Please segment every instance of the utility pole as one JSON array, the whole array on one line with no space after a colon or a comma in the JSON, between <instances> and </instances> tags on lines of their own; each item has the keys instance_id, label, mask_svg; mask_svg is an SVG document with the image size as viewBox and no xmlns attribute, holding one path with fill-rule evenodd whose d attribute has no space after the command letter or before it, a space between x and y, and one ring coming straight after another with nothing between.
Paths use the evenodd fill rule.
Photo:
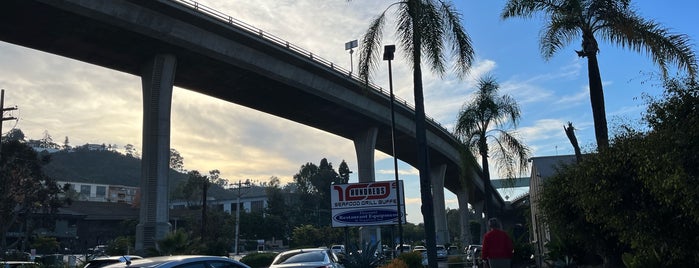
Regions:
<instances>
[{"instance_id":1,"label":"utility pole","mask_svg":"<svg viewBox=\"0 0 699 268\"><path fill-rule=\"evenodd\" d=\"M249 179L244 182L239 181L237 185L237 193L236 214L235 236L235 255L239 255L239 249L238 245L239 241L239 236L240 214L240 207L241 189L242 189L244 183L245 187L244 188L250 188L251 186L250 180Z\"/></svg>"},{"instance_id":2,"label":"utility pole","mask_svg":"<svg viewBox=\"0 0 699 268\"><path fill-rule=\"evenodd\" d=\"M17 107L4 108L4 89L0 89L0 157L1 159L2 137L2 123L7 120L16 120L16 118L11 116L9 117L5 117L3 112L8 111L17 110Z\"/></svg>"}]
</instances>

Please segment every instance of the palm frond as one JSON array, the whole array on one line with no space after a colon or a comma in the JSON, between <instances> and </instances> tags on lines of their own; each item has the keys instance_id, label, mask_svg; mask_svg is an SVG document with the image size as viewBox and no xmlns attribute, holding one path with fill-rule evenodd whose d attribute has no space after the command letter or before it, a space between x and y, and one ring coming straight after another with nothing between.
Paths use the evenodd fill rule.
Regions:
<instances>
[{"instance_id":1,"label":"palm frond","mask_svg":"<svg viewBox=\"0 0 699 268\"><path fill-rule=\"evenodd\" d=\"M367 84L368 82L372 71L377 67L379 62L378 58L382 37L383 27L385 23L386 15L386 11L384 11L372 21L369 28L362 39L362 47L360 51L358 67L359 71L359 75Z\"/></svg>"},{"instance_id":2,"label":"palm frond","mask_svg":"<svg viewBox=\"0 0 699 268\"><path fill-rule=\"evenodd\" d=\"M602 38L610 42L639 53L647 53L651 58L661 69L663 75L667 75L668 64L672 63L676 64L678 68L685 70L692 78L696 77L698 68L696 55L693 50L689 36L685 34L671 34L670 30L653 21L645 20L639 17L632 11L628 11L625 13L619 13L607 18L606 23L607 27L602 29Z\"/></svg>"},{"instance_id":3,"label":"palm frond","mask_svg":"<svg viewBox=\"0 0 699 268\"><path fill-rule=\"evenodd\" d=\"M445 60L443 52L444 50L444 39L445 35L443 18L432 1L419 1L421 5L418 18L417 25L418 36L420 37L421 50L432 71L441 75L445 73Z\"/></svg>"},{"instance_id":4,"label":"palm frond","mask_svg":"<svg viewBox=\"0 0 699 268\"><path fill-rule=\"evenodd\" d=\"M470 68L473 62L475 53L469 36L461 24L461 15L449 2L441 1L441 11L447 31L445 33L447 38L452 45L452 50L454 54L455 65L454 66L455 71L460 78L468 74Z\"/></svg>"},{"instance_id":5,"label":"palm frond","mask_svg":"<svg viewBox=\"0 0 699 268\"><path fill-rule=\"evenodd\" d=\"M576 37L580 36L578 30L576 18L573 16L555 16L543 27L540 36L540 50L544 59L548 60L557 52L564 47L570 44Z\"/></svg>"},{"instance_id":6,"label":"palm frond","mask_svg":"<svg viewBox=\"0 0 699 268\"><path fill-rule=\"evenodd\" d=\"M499 159L496 162L496 169L500 172L504 171L505 176L509 178L513 178L517 177L528 169L527 162L530 155L530 149L518 139L513 132L497 129L496 131L499 135L493 139L495 145L493 149L493 157Z\"/></svg>"},{"instance_id":7,"label":"palm frond","mask_svg":"<svg viewBox=\"0 0 699 268\"><path fill-rule=\"evenodd\" d=\"M415 62L414 58L416 50L413 43L413 35L417 33L413 33L413 23L416 23L411 15L410 5L412 1L410 2L403 2L398 6L398 10L396 11L397 17L396 32L398 36L400 46L405 53L405 56L408 62Z\"/></svg>"}]
</instances>

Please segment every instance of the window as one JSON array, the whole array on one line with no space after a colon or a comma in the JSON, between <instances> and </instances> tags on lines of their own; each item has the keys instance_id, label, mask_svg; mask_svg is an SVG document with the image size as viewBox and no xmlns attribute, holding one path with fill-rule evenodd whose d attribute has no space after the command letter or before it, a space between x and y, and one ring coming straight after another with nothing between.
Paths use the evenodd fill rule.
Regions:
<instances>
[{"instance_id":1,"label":"window","mask_svg":"<svg viewBox=\"0 0 699 268\"><path fill-rule=\"evenodd\" d=\"M99 197L104 198L106 195L106 187L104 186L96 186L96 196Z\"/></svg>"},{"instance_id":2,"label":"window","mask_svg":"<svg viewBox=\"0 0 699 268\"><path fill-rule=\"evenodd\" d=\"M251 204L251 212L262 212L264 208L264 201L252 201Z\"/></svg>"},{"instance_id":3,"label":"window","mask_svg":"<svg viewBox=\"0 0 699 268\"><path fill-rule=\"evenodd\" d=\"M81 185L80 189L80 193L81 195L90 196L91 188L91 186L89 185Z\"/></svg>"}]
</instances>

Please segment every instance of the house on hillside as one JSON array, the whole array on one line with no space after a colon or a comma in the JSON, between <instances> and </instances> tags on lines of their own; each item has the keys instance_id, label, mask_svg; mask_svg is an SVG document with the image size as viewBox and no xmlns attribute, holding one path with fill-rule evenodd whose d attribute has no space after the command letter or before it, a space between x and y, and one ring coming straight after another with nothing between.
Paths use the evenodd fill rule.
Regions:
<instances>
[{"instance_id":1,"label":"house on hillside","mask_svg":"<svg viewBox=\"0 0 699 268\"><path fill-rule=\"evenodd\" d=\"M533 157L528 160L531 164L530 188L529 192L531 219L531 228L530 232L532 244L535 246L535 254L538 267L542 267L542 264L545 254L549 252L545 246L551 239L548 227L544 224L542 214L538 206L542 187L546 179L554 175L557 169L562 165L571 164L576 161L575 155L563 155L559 156L553 156Z\"/></svg>"},{"instance_id":2,"label":"house on hillside","mask_svg":"<svg viewBox=\"0 0 699 268\"><path fill-rule=\"evenodd\" d=\"M219 196L218 198L211 196L207 199L207 206L216 209L232 214L236 212L237 208L240 207L241 212L264 212L264 210L267 206L267 196L264 187L256 186L252 186L252 187L239 190L229 190L225 196ZM201 200L192 201L190 200L172 200L170 203L170 209L180 209L201 206Z\"/></svg>"},{"instance_id":3,"label":"house on hillside","mask_svg":"<svg viewBox=\"0 0 699 268\"><path fill-rule=\"evenodd\" d=\"M105 202L125 203L127 204L134 205L138 202L140 193L140 187L117 185L112 185L93 183L76 182L58 181L59 186L63 187L66 184L71 184L72 189L78 196L78 200L82 201Z\"/></svg>"}]
</instances>

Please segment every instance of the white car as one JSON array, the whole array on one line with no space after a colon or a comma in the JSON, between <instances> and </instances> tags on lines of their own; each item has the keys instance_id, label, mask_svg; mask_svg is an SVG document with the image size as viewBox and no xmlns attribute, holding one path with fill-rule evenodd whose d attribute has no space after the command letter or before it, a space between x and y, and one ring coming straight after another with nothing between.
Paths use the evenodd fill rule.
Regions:
<instances>
[{"instance_id":1,"label":"white car","mask_svg":"<svg viewBox=\"0 0 699 268\"><path fill-rule=\"evenodd\" d=\"M175 256L166 256L154 257L132 260L129 265L125 262L121 262L103 267L105 268L174 268L251 268L251 267L240 262L229 258L213 256L187 255L179 255Z\"/></svg>"},{"instance_id":2,"label":"white car","mask_svg":"<svg viewBox=\"0 0 699 268\"><path fill-rule=\"evenodd\" d=\"M345 252L345 246L343 245L332 245L331 248L335 253L339 253L344 254Z\"/></svg>"},{"instance_id":3,"label":"white car","mask_svg":"<svg viewBox=\"0 0 699 268\"><path fill-rule=\"evenodd\" d=\"M281 253L276 256L269 267L270 268L305 268L312 267L335 268L344 268L339 259L333 250L325 248L308 248L304 249L298 249L286 251Z\"/></svg>"},{"instance_id":4,"label":"white car","mask_svg":"<svg viewBox=\"0 0 699 268\"><path fill-rule=\"evenodd\" d=\"M436 245L436 252L437 258L438 260L442 260L447 259L448 255L448 252L445 246L441 245Z\"/></svg>"}]
</instances>

